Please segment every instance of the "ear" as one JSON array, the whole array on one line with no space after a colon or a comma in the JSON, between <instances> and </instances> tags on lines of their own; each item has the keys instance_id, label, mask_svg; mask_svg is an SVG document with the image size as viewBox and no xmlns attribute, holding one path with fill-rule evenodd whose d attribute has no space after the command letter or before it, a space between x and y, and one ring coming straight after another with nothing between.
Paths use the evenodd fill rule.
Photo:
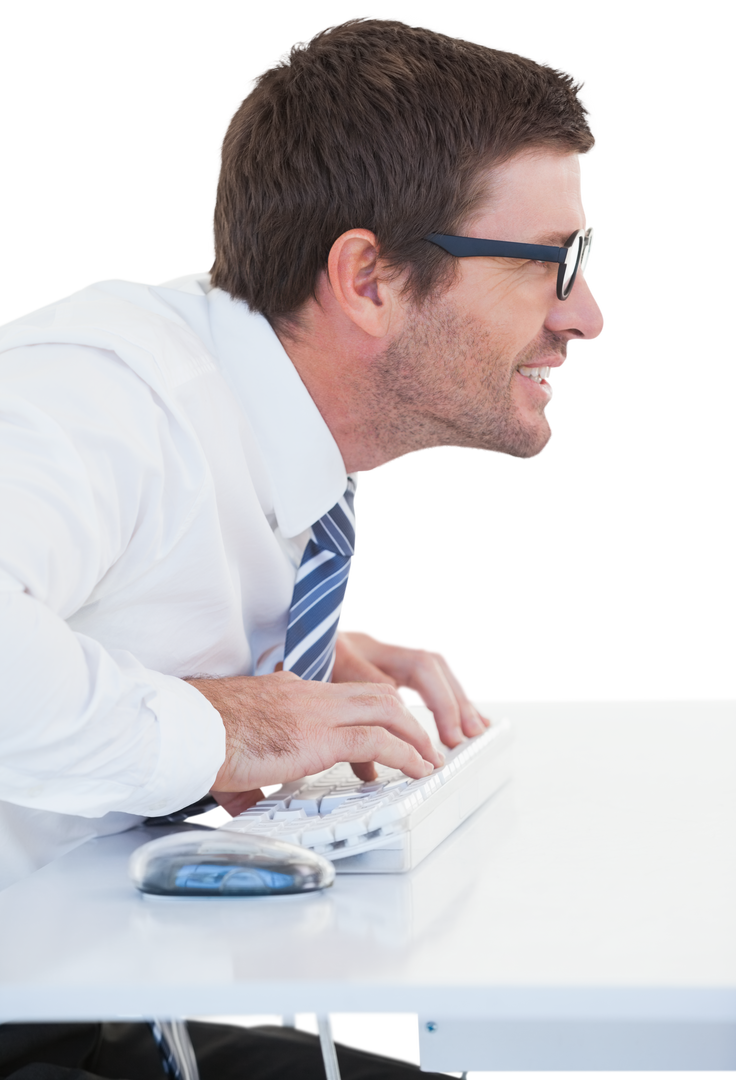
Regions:
<instances>
[{"instance_id":1,"label":"ear","mask_svg":"<svg viewBox=\"0 0 736 1080\"><path fill-rule=\"evenodd\" d=\"M392 281L378 254L378 248L375 235L367 229L353 229L342 234L332 246L328 260L328 278L334 297L344 313L357 327L373 337L382 337L387 334L398 313L398 281Z\"/></svg>"}]
</instances>

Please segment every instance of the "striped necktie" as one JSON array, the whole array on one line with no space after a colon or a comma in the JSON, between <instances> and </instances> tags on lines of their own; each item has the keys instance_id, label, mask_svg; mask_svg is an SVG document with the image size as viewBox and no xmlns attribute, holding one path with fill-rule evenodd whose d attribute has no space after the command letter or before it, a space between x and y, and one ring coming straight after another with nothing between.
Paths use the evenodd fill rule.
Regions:
<instances>
[{"instance_id":1,"label":"striped necktie","mask_svg":"<svg viewBox=\"0 0 736 1080\"><path fill-rule=\"evenodd\" d=\"M355 540L355 523L353 506L355 481L349 476L346 492L334 507L314 524L297 575L289 614L283 668L309 680L329 681L334 663L338 620L345 592Z\"/></svg>"},{"instance_id":2,"label":"striped necktie","mask_svg":"<svg viewBox=\"0 0 736 1080\"><path fill-rule=\"evenodd\" d=\"M148 1024L159 1052L164 1074L172 1080L200 1080L196 1059L185 1021L171 1021L149 1020Z\"/></svg>"}]
</instances>

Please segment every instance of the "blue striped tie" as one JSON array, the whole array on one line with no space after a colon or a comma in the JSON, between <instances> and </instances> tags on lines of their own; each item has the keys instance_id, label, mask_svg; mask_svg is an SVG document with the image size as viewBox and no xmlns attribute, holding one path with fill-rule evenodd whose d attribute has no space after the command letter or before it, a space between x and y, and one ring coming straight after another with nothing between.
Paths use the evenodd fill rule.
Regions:
<instances>
[{"instance_id":1,"label":"blue striped tie","mask_svg":"<svg viewBox=\"0 0 736 1080\"><path fill-rule=\"evenodd\" d=\"M334 507L314 524L298 571L289 614L283 668L309 680L329 681L334 663L337 628L355 542L355 522L353 506L355 483L350 476L345 494Z\"/></svg>"},{"instance_id":2,"label":"blue striped tie","mask_svg":"<svg viewBox=\"0 0 736 1080\"><path fill-rule=\"evenodd\" d=\"M166 1075L174 1080L184 1080L183 1072L179 1067L178 1057L170 1041L166 1036L159 1020L149 1020L148 1023L161 1056L161 1064Z\"/></svg>"}]
</instances>

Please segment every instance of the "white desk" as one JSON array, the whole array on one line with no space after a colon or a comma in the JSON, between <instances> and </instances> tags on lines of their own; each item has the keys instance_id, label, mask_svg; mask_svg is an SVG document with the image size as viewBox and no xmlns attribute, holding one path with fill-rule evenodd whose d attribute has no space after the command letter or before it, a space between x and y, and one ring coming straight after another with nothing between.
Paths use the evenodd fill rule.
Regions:
<instances>
[{"instance_id":1,"label":"white desk","mask_svg":"<svg viewBox=\"0 0 736 1080\"><path fill-rule=\"evenodd\" d=\"M732 704L540 705L487 706L516 720L515 779L411 874L399 876L339 876L333 889L318 895L239 900L149 900L137 895L126 879L127 855L148 836L141 830L89 843L0 894L0 1018L23 1020L314 1012L419 1012L424 1066L443 1069L520 1068L736 1068L736 709Z\"/></svg>"}]
</instances>

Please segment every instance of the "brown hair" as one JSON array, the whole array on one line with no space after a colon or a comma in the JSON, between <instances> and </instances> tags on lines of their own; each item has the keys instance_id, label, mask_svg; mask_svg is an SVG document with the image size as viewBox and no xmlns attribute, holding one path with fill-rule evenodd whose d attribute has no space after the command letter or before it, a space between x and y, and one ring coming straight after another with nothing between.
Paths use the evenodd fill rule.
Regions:
<instances>
[{"instance_id":1,"label":"brown hair","mask_svg":"<svg viewBox=\"0 0 736 1080\"><path fill-rule=\"evenodd\" d=\"M457 233L487 188L480 184L486 170L525 149L549 147L565 152L586 152L594 143L571 76L524 58L393 21L353 20L320 33L306 45L295 45L288 59L263 74L233 118L224 141L216 207L213 282L284 330L313 293L334 241L346 230L362 227L375 232L381 256L398 270L408 269L406 288L417 301L451 278L455 263L451 256L422 239L428 232Z\"/></svg>"}]
</instances>

